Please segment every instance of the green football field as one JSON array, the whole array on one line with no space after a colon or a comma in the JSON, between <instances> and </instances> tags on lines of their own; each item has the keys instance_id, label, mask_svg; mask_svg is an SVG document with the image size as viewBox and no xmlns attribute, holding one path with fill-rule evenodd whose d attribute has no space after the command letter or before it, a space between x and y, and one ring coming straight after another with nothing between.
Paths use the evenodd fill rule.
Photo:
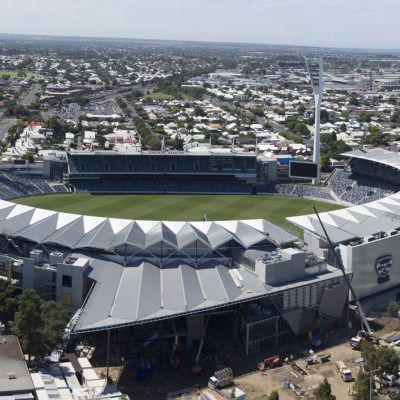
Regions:
<instances>
[{"instance_id":1,"label":"green football field","mask_svg":"<svg viewBox=\"0 0 400 400\"><path fill-rule=\"evenodd\" d=\"M138 195L94 195L86 194L61 194L37 196L17 199L12 202L30 206L69 213L105 217L148 220L195 221L201 221L205 213L208 221L244 219L257 219L261 218L285 225L289 224L284 217L308 214L314 213L310 205L316 204L318 212L332 211L343 207L333 204L298 198L276 196L232 195Z\"/></svg>"}]
</instances>

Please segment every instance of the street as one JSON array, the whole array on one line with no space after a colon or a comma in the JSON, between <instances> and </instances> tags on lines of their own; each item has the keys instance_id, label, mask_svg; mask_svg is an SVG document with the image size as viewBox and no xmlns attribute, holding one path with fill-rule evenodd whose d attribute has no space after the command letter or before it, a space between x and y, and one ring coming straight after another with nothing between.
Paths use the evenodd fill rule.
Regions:
<instances>
[{"instance_id":1,"label":"street","mask_svg":"<svg viewBox=\"0 0 400 400\"><path fill-rule=\"evenodd\" d=\"M1 121L0 124L0 141L3 141L5 135L8 131L9 128L15 124L16 124L17 120L17 119L13 118L15 119L10 119Z\"/></svg>"},{"instance_id":2,"label":"street","mask_svg":"<svg viewBox=\"0 0 400 400\"><path fill-rule=\"evenodd\" d=\"M26 106L33 102L35 99L36 101L35 92L36 94L38 90L40 90L41 85L39 84L35 84L32 90L30 90L28 94L25 96L22 94L23 99L20 101L21 105ZM22 91L22 93L25 93L25 91Z\"/></svg>"}]
</instances>

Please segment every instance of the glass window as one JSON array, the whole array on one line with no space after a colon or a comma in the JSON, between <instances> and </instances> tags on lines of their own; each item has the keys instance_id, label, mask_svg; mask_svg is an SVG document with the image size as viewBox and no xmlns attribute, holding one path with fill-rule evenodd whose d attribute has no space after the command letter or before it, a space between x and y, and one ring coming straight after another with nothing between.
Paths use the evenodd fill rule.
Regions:
<instances>
[{"instance_id":1,"label":"glass window","mask_svg":"<svg viewBox=\"0 0 400 400\"><path fill-rule=\"evenodd\" d=\"M63 305L67 305L70 306L71 304L71 294L68 294L62 293L62 301Z\"/></svg>"},{"instance_id":2,"label":"glass window","mask_svg":"<svg viewBox=\"0 0 400 400\"><path fill-rule=\"evenodd\" d=\"M72 276L63 275L62 278L62 286L65 287L72 287Z\"/></svg>"}]
</instances>

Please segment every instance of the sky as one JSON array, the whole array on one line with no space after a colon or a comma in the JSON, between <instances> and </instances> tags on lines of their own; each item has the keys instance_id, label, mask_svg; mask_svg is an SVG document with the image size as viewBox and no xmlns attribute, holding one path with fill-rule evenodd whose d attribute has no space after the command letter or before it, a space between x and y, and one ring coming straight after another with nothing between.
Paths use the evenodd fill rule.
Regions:
<instances>
[{"instance_id":1,"label":"sky","mask_svg":"<svg viewBox=\"0 0 400 400\"><path fill-rule=\"evenodd\" d=\"M0 33L75 36L110 37L128 38L250 43L281 44L307 46L355 48L400 49L400 24L398 20L400 13L400 1L392 0L251 0L244 1L234 0L93 0L2 0Z\"/></svg>"}]
</instances>

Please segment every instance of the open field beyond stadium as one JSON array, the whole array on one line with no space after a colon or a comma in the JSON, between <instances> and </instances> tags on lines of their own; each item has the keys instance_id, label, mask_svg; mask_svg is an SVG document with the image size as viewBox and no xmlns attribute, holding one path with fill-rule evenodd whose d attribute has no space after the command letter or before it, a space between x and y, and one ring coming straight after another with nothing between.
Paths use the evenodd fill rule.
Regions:
<instances>
[{"instance_id":1,"label":"open field beyond stadium","mask_svg":"<svg viewBox=\"0 0 400 400\"><path fill-rule=\"evenodd\" d=\"M61 194L37 196L16 199L12 201L20 204L62 212L94 216L130 219L184 221L201 221L205 213L208 221L247 219L257 219L261 218L290 225L284 217L309 214L313 213L311 205L315 204L319 212L332 211L343 207L338 205L300 198L277 196L229 195L166 195L162 194L142 195L94 195L85 193L83 194Z\"/></svg>"},{"instance_id":2,"label":"open field beyond stadium","mask_svg":"<svg viewBox=\"0 0 400 400\"><path fill-rule=\"evenodd\" d=\"M17 73L22 71L14 70L0 70L0 78L2 74L10 75L11 80L12 79L15 79L20 78ZM39 77L40 77L40 74L36 72L30 72L32 71L25 72L27 71L23 71L21 72L25 73L27 78L31 78L32 76Z\"/></svg>"}]
</instances>

